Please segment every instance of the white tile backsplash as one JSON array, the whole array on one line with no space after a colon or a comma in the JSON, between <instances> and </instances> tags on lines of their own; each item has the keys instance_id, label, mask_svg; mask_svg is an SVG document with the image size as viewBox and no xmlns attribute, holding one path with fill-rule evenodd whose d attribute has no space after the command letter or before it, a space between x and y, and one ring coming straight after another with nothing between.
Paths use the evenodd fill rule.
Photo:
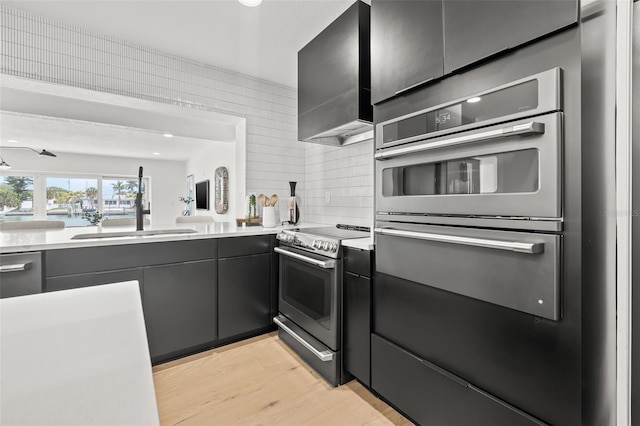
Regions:
<instances>
[{"instance_id":1,"label":"white tile backsplash","mask_svg":"<svg viewBox=\"0 0 640 426\"><path fill-rule=\"evenodd\" d=\"M373 146L371 141L342 148L297 142L297 91L293 88L232 72L122 40L99 34L19 10L0 6L2 29L0 73L188 107L247 117L247 193L277 194L283 201L280 206L281 218L285 218L286 208L284 201L289 194L289 181L296 181L302 220L326 224L345 223L370 226L373 222Z\"/></svg>"}]
</instances>

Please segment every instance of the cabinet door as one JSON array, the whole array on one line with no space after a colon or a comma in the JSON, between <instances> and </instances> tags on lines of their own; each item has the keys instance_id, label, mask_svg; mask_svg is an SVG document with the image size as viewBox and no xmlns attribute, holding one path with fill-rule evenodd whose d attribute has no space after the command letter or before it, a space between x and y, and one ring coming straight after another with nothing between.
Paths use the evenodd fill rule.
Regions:
<instances>
[{"instance_id":1,"label":"cabinet door","mask_svg":"<svg viewBox=\"0 0 640 426\"><path fill-rule=\"evenodd\" d=\"M444 73L447 74L502 51L513 48L577 22L578 12L578 0L444 0Z\"/></svg>"},{"instance_id":2,"label":"cabinet door","mask_svg":"<svg viewBox=\"0 0 640 426\"><path fill-rule=\"evenodd\" d=\"M154 362L161 356L204 345L215 340L217 327L216 320L216 260L208 260L144 268L143 307L151 356Z\"/></svg>"},{"instance_id":3,"label":"cabinet door","mask_svg":"<svg viewBox=\"0 0 640 426\"><path fill-rule=\"evenodd\" d=\"M442 2L438 0L372 0L371 17L371 82L372 104L383 101L422 83L443 76L443 68Z\"/></svg>"},{"instance_id":4,"label":"cabinet door","mask_svg":"<svg viewBox=\"0 0 640 426\"><path fill-rule=\"evenodd\" d=\"M345 271L344 278L344 346L345 368L367 386L370 386L370 344L371 322L371 280Z\"/></svg>"},{"instance_id":5,"label":"cabinet door","mask_svg":"<svg viewBox=\"0 0 640 426\"><path fill-rule=\"evenodd\" d=\"M271 255L267 253L256 255L222 259L218 260L218 337L222 339L238 335L269 326L271 322L270 313L270 295L271 275L270 263Z\"/></svg>"}]
</instances>

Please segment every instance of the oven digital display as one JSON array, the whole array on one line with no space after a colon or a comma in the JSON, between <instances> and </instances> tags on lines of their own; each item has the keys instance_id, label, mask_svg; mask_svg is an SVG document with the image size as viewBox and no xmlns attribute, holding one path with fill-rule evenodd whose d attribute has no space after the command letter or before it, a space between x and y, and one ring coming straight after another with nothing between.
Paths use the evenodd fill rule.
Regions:
<instances>
[{"instance_id":1,"label":"oven digital display","mask_svg":"<svg viewBox=\"0 0 640 426\"><path fill-rule=\"evenodd\" d=\"M538 80L532 80L485 94L481 96L471 97L459 103L446 106L437 110L433 110L391 123L383 126L383 144L423 135L447 129L459 127L467 124L476 123L538 108Z\"/></svg>"}]
</instances>

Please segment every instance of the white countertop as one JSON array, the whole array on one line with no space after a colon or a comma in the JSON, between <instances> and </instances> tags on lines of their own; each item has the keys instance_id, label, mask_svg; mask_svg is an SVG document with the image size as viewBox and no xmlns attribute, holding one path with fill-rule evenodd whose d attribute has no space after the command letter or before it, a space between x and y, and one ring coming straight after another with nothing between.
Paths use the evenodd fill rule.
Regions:
<instances>
[{"instance_id":1,"label":"white countertop","mask_svg":"<svg viewBox=\"0 0 640 426\"><path fill-rule=\"evenodd\" d=\"M191 224L145 225L145 230L193 229L198 233L184 234L166 234L150 236L140 236L86 239L75 240L71 239L74 235L94 233L96 234L129 231L135 231L130 227L72 227L61 229L35 230L0 231L0 253L4 253L71 248L131 244L188 240L228 237L275 234L284 229L290 228L318 226L318 224L304 224L279 226L272 228L266 228L259 226L237 227L235 223L221 222L207 224Z\"/></svg>"},{"instance_id":2,"label":"white countertop","mask_svg":"<svg viewBox=\"0 0 640 426\"><path fill-rule=\"evenodd\" d=\"M145 225L145 231L193 229L198 233L180 234L165 234L148 236L132 236L73 240L73 236L81 234L97 234L118 232L135 231L130 227L111 227L105 228L92 226L84 227L72 227L61 229L0 231L0 253L13 253L31 251L60 249L82 247L89 247L187 240L230 237L276 234L284 229L326 226L332 226L327 224L307 223L292 225L284 225L271 228L266 228L259 226L237 227L235 223L223 222L217 222L208 224L187 223L183 224L153 225ZM372 237L347 240L343 240L343 245L364 250L372 250L375 244Z\"/></svg>"},{"instance_id":3,"label":"white countertop","mask_svg":"<svg viewBox=\"0 0 640 426\"><path fill-rule=\"evenodd\" d=\"M369 238L364 238L345 240L342 241L342 244L347 247L357 248L358 249L371 251L375 248L374 237L367 237Z\"/></svg>"},{"instance_id":4,"label":"white countertop","mask_svg":"<svg viewBox=\"0 0 640 426\"><path fill-rule=\"evenodd\" d=\"M2 339L0 350L0 363L2 374L2 391L0 395L0 410L3 424L20 425L159 425L159 420L138 281L119 283L10 298L0 300L0 335Z\"/></svg>"}]
</instances>

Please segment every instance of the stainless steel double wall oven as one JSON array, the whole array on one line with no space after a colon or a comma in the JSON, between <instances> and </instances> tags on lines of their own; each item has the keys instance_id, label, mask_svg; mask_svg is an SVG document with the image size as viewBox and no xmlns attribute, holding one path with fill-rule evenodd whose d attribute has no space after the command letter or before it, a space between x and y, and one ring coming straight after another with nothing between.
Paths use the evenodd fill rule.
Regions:
<instances>
[{"instance_id":1,"label":"stainless steel double wall oven","mask_svg":"<svg viewBox=\"0 0 640 426\"><path fill-rule=\"evenodd\" d=\"M559 290L561 257L563 148L562 71L556 68L420 111L376 124L376 204L377 271L552 320L559 320L562 315Z\"/></svg>"}]
</instances>

